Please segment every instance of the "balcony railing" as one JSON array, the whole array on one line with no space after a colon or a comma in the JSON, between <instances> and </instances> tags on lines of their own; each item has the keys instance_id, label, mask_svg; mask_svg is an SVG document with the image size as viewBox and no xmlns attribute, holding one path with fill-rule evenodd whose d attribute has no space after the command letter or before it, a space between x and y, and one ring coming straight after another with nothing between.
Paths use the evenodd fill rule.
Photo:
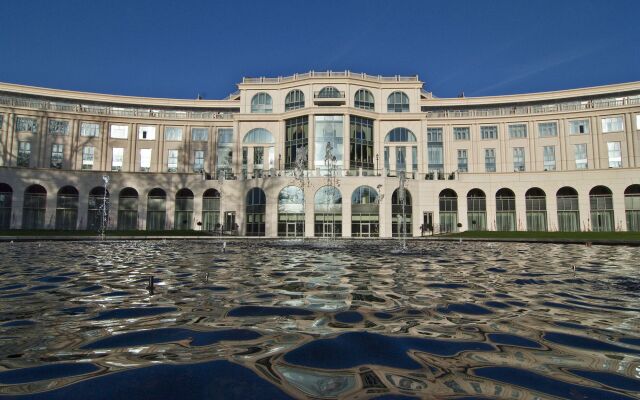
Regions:
<instances>
[{"instance_id":1,"label":"balcony railing","mask_svg":"<svg viewBox=\"0 0 640 400\"><path fill-rule=\"evenodd\" d=\"M570 102L534 105L485 108L478 108L465 110L445 109L430 110L426 112L427 118L464 118L483 117L506 116L531 115L548 113L580 111L618 107L634 105L640 105L640 94L610 99L597 99L575 102Z\"/></svg>"},{"instance_id":2,"label":"balcony railing","mask_svg":"<svg viewBox=\"0 0 640 400\"><path fill-rule=\"evenodd\" d=\"M363 73L356 73L346 70L348 71L310 71L306 73L295 74L290 76L268 77L243 77L243 83L254 84L268 84L295 81L315 77L330 77L334 78L337 77L342 78L346 77L351 78L364 79L372 81L385 82L419 82L419 78L418 75L412 76L401 76L399 75L391 76L371 75Z\"/></svg>"},{"instance_id":3,"label":"balcony railing","mask_svg":"<svg viewBox=\"0 0 640 400\"><path fill-rule=\"evenodd\" d=\"M62 102L32 99L4 95L0 95L0 105L19 108L23 108L59 112L70 112L88 114L127 117L136 117L166 119L189 119L202 120L225 119L232 119L234 113L230 112L205 111L156 110L144 108L127 108L102 105L76 104Z\"/></svg>"}]
</instances>

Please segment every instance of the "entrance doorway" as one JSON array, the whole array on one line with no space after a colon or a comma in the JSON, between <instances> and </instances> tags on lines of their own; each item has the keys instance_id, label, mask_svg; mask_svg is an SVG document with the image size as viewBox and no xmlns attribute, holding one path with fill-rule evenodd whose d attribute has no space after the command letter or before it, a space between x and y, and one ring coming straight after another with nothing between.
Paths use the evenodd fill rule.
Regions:
<instances>
[{"instance_id":1,"label":"entrance doorway","mask_svg":"<svg viewBox=\"0 0 640 400\"><path fill-rule=\"evenodd\" d=\"M224 231L233 234L237 234L236 223L236 213L234 212L225 212L224 215Z\"/></svg>"},{"instance_id":2,"label":"entrance doorway","mask_svg":"<svg viewBox=\"0 0 640 400\"><path fill-rule=\"evenodd\" d=\"M434 230L433 221L433 212L429 211L427 211L423 213L423 223L421 231L423 235L426 233L431 233L432 235Z\"/></svg>"}]
</instances>

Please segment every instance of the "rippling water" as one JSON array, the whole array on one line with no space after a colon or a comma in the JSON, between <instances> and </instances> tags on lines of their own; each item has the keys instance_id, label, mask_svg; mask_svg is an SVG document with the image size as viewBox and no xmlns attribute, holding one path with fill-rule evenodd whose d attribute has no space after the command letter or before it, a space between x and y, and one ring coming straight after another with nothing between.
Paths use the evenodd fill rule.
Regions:
<instances>
[{"instance_id":1,"label":"rippling water","mask_svg":"<svg viewBox=\"0 0 640 400\"><path fill-rule=\"evenodd\" d=\"M396 242L386 241L300 241L228 242L226 254L218 241L171 241L0 243L0 398L71 399L156 398L385 398L487 398L530 399L539 398L604 399L640 398L640 249L627 247L462 242L409 242L409 252L398 254ZM153 295L148 290L150 275L154 280Z\"/></svg>"}]
</instances>

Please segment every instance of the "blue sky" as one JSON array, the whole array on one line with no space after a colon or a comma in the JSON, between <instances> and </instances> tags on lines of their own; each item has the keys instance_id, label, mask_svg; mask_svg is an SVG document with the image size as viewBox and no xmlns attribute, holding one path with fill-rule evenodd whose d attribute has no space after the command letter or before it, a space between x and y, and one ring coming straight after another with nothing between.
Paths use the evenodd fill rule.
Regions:
<instances>
[{"instance_id":1,"label":"blue sky","mask_svg":"<svg viewBox=\"0 0 640 400\"><path fill-rule=\"evenodd\" d=\"M140 96L194 98L199 92L212 99L221 98L234 91L242 76L278 76L313 70L346 70L386 75L419 75L428 90L440 97L454 97L464 90L466 97L564 89L640 80L640 0L566 0L424 1L332 0L264 1L78 0L5 0L0 14L0 81L64 89Z\"/></svg>"}]
</instances>

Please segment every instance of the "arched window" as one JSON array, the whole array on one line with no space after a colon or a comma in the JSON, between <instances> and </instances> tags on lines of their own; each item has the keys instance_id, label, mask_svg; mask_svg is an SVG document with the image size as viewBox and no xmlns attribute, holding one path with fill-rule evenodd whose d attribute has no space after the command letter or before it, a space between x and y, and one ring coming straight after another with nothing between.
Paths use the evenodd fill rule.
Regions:
<instances>
[{"instance_id":1,"label":"arched window","mask_svg":"<svg viewBox=\"0 0 640 400\"><path fill-rule=\"evenodd\" d=\"M412 213L412 198L410 192L405 188L398 188L393 192L392 199L392 237L403 237L412 236L412 220L413 222Z\"/></svg>"},{"instance_id":2,"label":"arched window","mask_svg":"<svg viewBox=\"0 0 640 400\"><path fill-rule=\"evenodd\" d=\"M176 193L175 206L174 229L179 230L191 230L193 226L192 224L193 214L193 205L194 195L192 191L186 188L182 188Z\"/></svg>"},{"instance_id":3,"label":"arched window","mask_svg":"<svg viewBox=\"0 0 640 400\"><path fill-rule=\"evenodd\" d=\"M580 231L579 204L577 191L571 187L561 187L556 194L557 209L558 223L558 230L560 231L573 232Z\"/></svg>"},{"instance_id":4,"label":"arched window","mask_svg":"<svg viewBox=\"0 0 640 400\"><path fill-rule=\"evenodd\" d=\"M89 192L88 201L87 230L99 231L103 229L107 229L109 222L109 192L104 187L100 186L99 187L95 187Z\"/></svg>"},{"instance_id":5,"label":"arched window","mask_svg":"<svg viewBox=\"0 0 640 400\"><path fill-rule=\"evenodd\" d=\"M357 108L367 110L374 110L374 98L372 94L369 90L365 89L360 89L355 93L354 100L354 107Z\"/></svg>"},{"instance_id":6,"label":"arched window","mask_svg":"<svg viewBox=\"0 0 640 400\"><path fill-rule=\"evenodd\" d=\"M132 188L128 187L120 190L118 205L118 230L138 230L138 192Z\"/></svg>"},{"instance_id":7,"label":"arched window","mask_svg":"<svg viewBox=\"0 0 640 400\"><path fill-rule=\"evenodd\" d=\"M314 199L314 235L321 237L334 237L342 235L342 197L339 189L333 186L322 186L316 193Z\"/></svg>"},{"instance_id":8,"label":"arched window","mask_svg":"<svg viewBox=\"0 0 640 400\"><path fill-rule=\"evenodd\" d=\"M260 188L255 187L249 190L246 196L246 236L265 236L265 223L266 201L266 196L264 191Z\"/></svg>"},{"instance_id":9,"label":"arched window","mask_svg":"<svg viewBox=\"0 0 640 400\"><path fill-rule=\"evenodd\" d=\"M285 99L285 111L289 111L304 108L305 104L305 99L304 94L301 90L295 89L288 93Z\"/></svg>"},{"instance_id":10,"label":"arched window","mask_svg":"<svg viewBox=\"0 0 640 400\"><path fill-rule=\"evenodd\" d=\"M243 144L274 144L275 141L271 132L263 128L255 128L246 133L243 139Z\"/></svg>"},{"instance_id":11,"label":"arched window","mask_svg":"<svg viewBox=\"0 0 640 400\"><path fill-rule=\"evenodd\" d=\"M633 231L637 232L640 231L640 185L634 184L626 188L624 193L625 199L625 207L627 227L627 231Z\"/></svg>"},{"instance_id":12,"label":"arched window","mask_svg":"<svg viewBox=\"0 0 640 400\"><path fill-rule=\"evenodd\" d=\"M40 185L35 184L26 188L23 201L23 212L22 229L44 229L45 225L46 200L47 192L45 188Z\"/></svg>"},{"instance_id":13,"label":"arched window","mask_svg":"<svg viewBox=\"0 0 640 400\"><path fill-rule=\"evenodd\" d=\"M501 231L516 231L516 219L515 196L514 192L507 188L501 188L496 194L496 230Z\"/></svg>"},{"instance_id":14,"label":"arched window","mask_svg":"<svg viewBox=\"0 0 640 400\"><path fill-rule=\"evenodd\" d=\"M440 233L457 232L458 217L457 214L458 208L457 199L458 201L457 193L451 189L445 189L440 192L439 199Z\"/></svg>"},{"instance_id":15,"label":"arched window","mask_svg":"<svg viewBox=\"0 0 640 400\"><path fill-rule=\"evenodd\" d=\"M154 188L148 193L147 202L147 214L146 229L149 231L161 231L166 229L166 192L160 188Z\"/></svg>"},{"instance_id":16,"label":"arched window","mask_svg":"<svg viewBox=\"0 0 640 400\"><path fill-rule=\"evenodd\" d=\"M525 194L526 209L527 227L527 231L547 231L546 195L546 194L542 189L533 187L529 189Z\"/></svg>"},{"instance_id":17,"label":"arched window","mask_svg":"<svg viewBox=\"0 0 640 400\"><path fill-rule=\"evenodd\" d=\"M467 195L467 223L468 221L467 229L474 231L487 230L486 205L486 194L481 190L476 188L469 191Z\"/></svg>"},{"instance_id":18,"label":"arched window","mask_svg":"<svg viewBox=\"0 0 640 400\"><path fill-rule=\"evenodd\" d=\"M614 231L614 213L612 197L612 192L608 187L602 186L597 186L592 188L589 194L590 199L591 221L592 231Z\"/></svg>"},{"instance_id":19,"label":"arched window","mask_svg":"<svg viewBox=\"0 0 640 400\"><path fill-rule=\"evenodd\" d=\"M416 137L410 129L400 127L399 128L395 128L388 132L385 138L385 143L392 142L416 142Z\"/></svg>"},{"instance_id":20,"label":"arched window","mask_svg":"<svg viewBox=\"0 0 640 400\"><path fill-rule=\"evenodd\" d=\"M10 185L4 183L0 183L0 229L6 230L10 229L11 225L12 197L13 191Z\"/></svg>"},{"instance_id":21,"label":"arched window","mask_svg":"<svg viewBox=\"0 0 640 400\"><path fill-rule=\"evenodd\" d=\"M387 103L387 112L409 112L409 99L407 95L403 92L399 91L395 91L388 96Z\"/></svg>"},{"instance_id":22,"label":"arched window","mask_svg":"<svg viewBox=\"0 0 640 400\"><path fill-rule=\"evenodd\" d=\"M264 92L261 92L254 95L251 101L251 113L272 113L272 99L270 95Z\"/></svg>"},{"instance_id":23,"label":"arched window","mask_svg":"<svg viewBox=\"0 0 640 400\"><path fill-rule=\"evenodd\" d=\"M352 231L352 236L357 237L379 237L379 196L377 191L373 188L369 186L360 186L353 191L352 198L352 221L351 225Z\"/></svg>"},{"instance_id":24,"label":"arched window","mask_svg":"<svg viewBox=\"0 0 640 400\"><path fill-rule=\"evenodd\" d=\"M57 230L73 230L77 229L78 210L79 194L77 189L72 186L64 186L57 192L56 213L56 221L55 226Z\"/></svg>"},{"instance_id":25,"label":"arched window","mask_svg":"<svg viewBox=\"0 0 640 400\"><path fill-rule=\"evenodd\" d=\"M318 93L317 98L339 98L343 97L342 93L337 89L334 87L328 86L330 87L325 87L321 89Z\"/></svg>"},{"instance_id":26,"label":"arched window","mask_svg":"<svg viewBox=\"0 0 640 400\"><path fill-rule=\"evenodd\" d=\"M304 194L301 188L294 186L287 186L281 190L278 196L278 236L304 236L304 230L305 226L304 221Z\"/></svg>"},{"instance_id":27,"label":"arched window","mask_svg":"<svg viewBox=\"0 0 640 400\"><path fill-rule=\"evenodd\" d=\"M202 216L203 230L208 231L221 231L220 214L220 194L217 189L210 188L205 191L203 195L203 203Z\"/></svg>"}]
</instances>

